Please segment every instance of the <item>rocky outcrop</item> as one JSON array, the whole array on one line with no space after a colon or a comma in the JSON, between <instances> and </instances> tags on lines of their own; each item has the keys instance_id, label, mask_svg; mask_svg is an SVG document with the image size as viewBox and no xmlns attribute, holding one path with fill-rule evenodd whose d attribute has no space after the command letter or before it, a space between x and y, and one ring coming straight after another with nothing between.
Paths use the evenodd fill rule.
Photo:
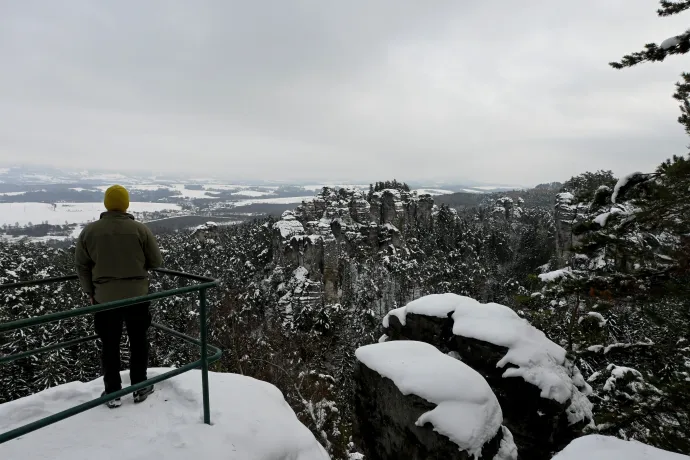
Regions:
<instances>
[{"instance_id":1,"label":"rocky outcrop","mask_svg":"<svg viewBox=\"0 0 690 460\"><path fill-rule=\"evenodd\" d=\"M387 189L368 195L356 189L336 189L325 187L313 200L304 202L293 211L286 211L270 229L274 264L284 268L286 273L292 272L299 266L306 268L309 280L321 284L322 296L310 295L314 302L343 303L345 293L354 291L355 286L345 283L356 283L357 277L352 275L349 265L352 258L366 253L375 254L381 252L394 253L406 245L405 229L410 225L430 229L433 220L432 211L434 206L432 197L395 189Z\"/></svg>"},{"instance_id":2,"label":"rocky outcrop","mask_svg":"<svg viewBox=\"0 0 690 460\"><path fill-rule=\"evenodd\" d=\"M509 221L520 218L522 216L523 212L522 208L524 204L524 200L518 197L517 202L510 197L505 196L496 200L492 211L494 215L500 216Z\"/></svg>"},{"instance_id":3,"label":"rocky outcrop","mask_svg":"<svg viewBox=\"0 0 690 460\"><path fill-rule=\"evenodd\" d=\"M579 241L578 236L573 232L573 228L582 220L584 211L576 201L574 195L569 192L557 193L554 211L554 219L556 226L556 245L558 260L558 266L563 268L569 260L572 253L572 247L576 245Z\"/></svg>"},{"instance_id":4,"label":"rocky outcrop","mask_svg":"<svg viewBox=\"0 0 690 460\"><path fill-rule=\"evenodd\" d=\"M204 242L214 237L218 230L218 224L214 222L210 221L194 228L190 235L198 241L200 242Z\"/></svg>"},{"instance_id":5,"label":"rocky outcrop","mask_svg":"<svg viewBox=\"0 0 690 460\"><path fill-rule=\"evenodd\" d=\"M354 438L359 439L359 446L367 458L385 460L459 459L516 460L517 451L509 431L502 424L501 408L488 385L481 376L464 364L443 354L428 344L408 341L368 345L357 350ZM430 373L431 367L437 371Z\"/></svg>"},{"instance_id":6,"label":"rocky outcrop","mask_svg":"<svg viewBox=\"0 0 690 460\"><path fill-rule=\"evenodd\" d=\"M403 395L391 380L383 377L359 362L355 374L356 387L355 402L355 435L366 458L385 460L412 460L441 459L475 460L468 452L460 452L457 445L433 430L431 426L417 426L415 423L423 413L433 410L435 405L413 394ZM493 438L483 450L480 459L493 459L498 450L502 434Z\"/></svg>"},{"instance_id":7,"label":"rocky outcrop","mask_svg":"<svg viewBox=\"0 0 690 460\"><path fill-rule=\"evenodd\" d=\"M521 459L538 460L550 458L575 438L581 435L582 430L591 417L591 405L584 395L591 391L582 378L578 369L567 361L555 370L564 374L565 378L572 380L574 388L573 399L561 402L544 395L544 389L537 386L518 376L504 376L506 372L519 367L510 363L503 365L509 349L503 346L454 333L453 310L448 308L447 315L438 311L433 315L409 313L402 315L389 314L384 322L386 340L410 340L426 342L462 361L484 377L497 397L503 411L504 423L511 431L517 444ZM583 410L584 414L574 414L578 410ZM580 421L573 423L579 417Z\"/></svg>"}]
</instances>

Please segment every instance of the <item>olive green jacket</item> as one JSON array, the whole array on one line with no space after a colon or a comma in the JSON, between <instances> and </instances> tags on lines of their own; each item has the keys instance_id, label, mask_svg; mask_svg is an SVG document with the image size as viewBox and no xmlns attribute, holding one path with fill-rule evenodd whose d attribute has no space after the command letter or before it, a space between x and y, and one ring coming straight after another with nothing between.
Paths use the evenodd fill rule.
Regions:
<instances>
[{"instance_id":1,"label":"olive green jacket","mask_svg":"<svg viewBox=\"0 0 690 460\"><path fill-rule=\"evenodd\" d=\"M78 238L75 255L76 269L83 291L97 302L102 303L140 296L148 294L149 284L148 270L162 266L162 257L155 237L147 226L134 220L132 215L119 212L104 212L98 221L88 224Z\"/></svg>"}]
</instances>

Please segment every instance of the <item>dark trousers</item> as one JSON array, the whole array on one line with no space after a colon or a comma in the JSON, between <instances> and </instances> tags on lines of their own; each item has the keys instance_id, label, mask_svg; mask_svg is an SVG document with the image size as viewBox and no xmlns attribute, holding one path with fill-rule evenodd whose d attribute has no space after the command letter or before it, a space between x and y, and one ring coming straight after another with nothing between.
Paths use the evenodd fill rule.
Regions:
<instances>
[{"instance_id":1,"label":"dark trousers","mask_svg":"<svg viewBox=\"0 0 690 460\"><path fill-rule=\"evenodd\" d=\"M150 302L97 313L94 316L95 330L102 343L102 353L101 360L106 394L120 390L122 384L120 376L121 363L120 358L120 342L122 335L123 322L126 326L130 347L130 377L132 385L147 380L148 355L149 349L147 331L151 324Z\"/></svg>"}]
</instances>

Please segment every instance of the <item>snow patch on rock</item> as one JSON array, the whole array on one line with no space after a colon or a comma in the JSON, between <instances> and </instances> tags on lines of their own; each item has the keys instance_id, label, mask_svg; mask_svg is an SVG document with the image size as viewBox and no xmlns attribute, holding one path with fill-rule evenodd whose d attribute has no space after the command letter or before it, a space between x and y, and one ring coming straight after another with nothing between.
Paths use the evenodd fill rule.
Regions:
<instances>
[{"instance_id":1,"label":"snow patch on rock","mask_svg":"<svg viewBox=\"0 0 690 460\"><path fill-rule=\"evenodd\" d=\"M273 229L277 229L280 233L282 238L286 239L293 235L304 234L304 228L301 222L298 221L294 215L293 211L285 211L282 215L280 220L273 225Z\"/></svg>"},{"instance_id":2,"label":"snow patch on rock","mask_svg":"<svg viewBox=\"0 0 690 460\"><path fill-rule=\"evenodd\" d=\"M433 426L435 431L447 437L459 446L460 450L479 457L483 446L495 437L501 427L503 416L500 406L491 388L482 376L464 363L446 355L427 343L414 341L393 341L364 346L356 350L356 358L370 369L393 381L403 395L414 394L438 406L434 409L421 415L416 422L417 427L429 423Z\"/></svg>"},{"instance_id":3,"label":"snow patch on rock","mask_svg":"<svg viewBox=\"0 0 690 460\"><path fill-rule=\"evenodd\" d=\"M518 449L514 441L513 435L507 427L503 426L501 427L503 436L500 444L498 453L494 456L493 460L518 460Z\"/></svg>"}]
</instances>

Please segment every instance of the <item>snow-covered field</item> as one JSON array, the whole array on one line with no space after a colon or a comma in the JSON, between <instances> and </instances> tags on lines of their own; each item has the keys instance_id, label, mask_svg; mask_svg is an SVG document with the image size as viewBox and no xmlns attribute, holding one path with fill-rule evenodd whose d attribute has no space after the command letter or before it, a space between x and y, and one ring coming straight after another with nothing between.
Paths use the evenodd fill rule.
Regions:
<instances>
[{"instance_id":1,"label":"snow-covered field","mask_svg":"<svg viewBox=\"0 0 690 460\"><path fill-rule=\"evenodd\" d=\"M499 185L491 185L487 186L473 186L472 189L478 190L491 191L511 189L518 189L520 188L515 186Z\"/></svg>"},{"instance_id":2,"label":"snow-covered field","mask_svg":"<svg viewBox=\"0 0 690 460\"><path fill-rule=\"evenodd\" d=\"M51 225L81 224L96 220L105 210L102 203L57 203L55 208L48 203L27 202L29 203L0 203L0 225L13 225L18 222L20 226L31 224L39 224L46 221ZM129 212L151 212L169 210L181 210L179 205L167 203L133 202L130 206Z\"/></svg>"},{"instance_id":3,"label":"snow-covered field","mask_svg":"<svg viewBox=\"0 0 690 460\"><path fill-rule=\"evenodd\" d=\"M204 185L202 190L189 189L185 184L174 184L170 185L156 184L133 184L125 187L132 191L145 191L168 190L174 193L179 193L179 197L193 199L216 199L218 198L214 192L233 192L232 195L250 197L260 197L275 194L275 190L279 187L267 186L256 186L225 184L210 184ZM94 187L95 190L104 191L109 187L106 185ZM79 189L83 191L88 189Z\"/></svg>"},{"instance_id":4,"label":"snow-covered field","mask_svg":"<svg viewBox=\"0 0 690 460\"><path fill-rule=\"evenodd\" d=\"M244 190L239 190L241 191L232 192L231 194L235 196L261 197L263 196L275 194L273 192L269 191Z\"/></svg>"},{"instance_id":5,"label":"snow-covered field","mask_svg":"<svg viewBox=\"0 0 690 460\"><path fill-rule=\"evenodd\" d=\"M310 195L308 196L284 197L277 198L255 199L241 200L230 202L228 204L235 207L240 206L245 206L253 204L298 204L304 201L308 201L313 200L314 196Z\"/></svg>"},{"instance_id":6,"label":"snow-covered field","mask_svg":"<svg viewBox=\"0 0 690 460\"><path fill-rule=\"evenodd\" d=\"M187 189L184 184L177 184L173 186L173 190L180 193L180 195L184 198L198 199L202 198L209 199L213 199L218 198L211 193L205 190L195 190Z\"/></svg>"},{"instance_id":7,"label":"snow-covered field","mask_svg":"<svg viewBox=\"0 0 690 460\"><path fill-rule=\"evenodd\" d=\"M124 398L122 407L114 410L98 407L34 432L0 445L0 459L44 460L129 460L154 459L177 460L273 460L280 459L303 460L327 460L329 456L311 433L298 419L277 388L265 382L235 374L209 372L211 427L202 423L201 377L199 371L192 371L157 384L155 392L143 403L135 405L131 396ZM88 383L74 382L58 386L24 398L0 405L0 432L4 432L98 397L102 390L102 378ZM150 378L170 369L149 369ZM129 385L128 372L122 372L123 385Z\"/></svg>"},{"instance_id":8,"label":"snow-covered field","mask_svg":"<svg viewBox=\"0 0 690 460\"><path fill-rule=\"evenodd\" d=\"M369 184L310 184L300 186L305 190L317 192L321 191L323 187L340 188L353 188L363 190L369 190Z\"/></svg>"},{"instance_id":9,"label":"snow-covered field","mask_svg":"<svg viewBox=\"0 0 690 460\"><path fill-rule=\"evenodd\" d=\"M432 196L449 194L456 193L450 190L440 189L416 189L412 191L419 193L418 194L420 195L425 194L433 195Z\"/></svg>"}]
</instances>

